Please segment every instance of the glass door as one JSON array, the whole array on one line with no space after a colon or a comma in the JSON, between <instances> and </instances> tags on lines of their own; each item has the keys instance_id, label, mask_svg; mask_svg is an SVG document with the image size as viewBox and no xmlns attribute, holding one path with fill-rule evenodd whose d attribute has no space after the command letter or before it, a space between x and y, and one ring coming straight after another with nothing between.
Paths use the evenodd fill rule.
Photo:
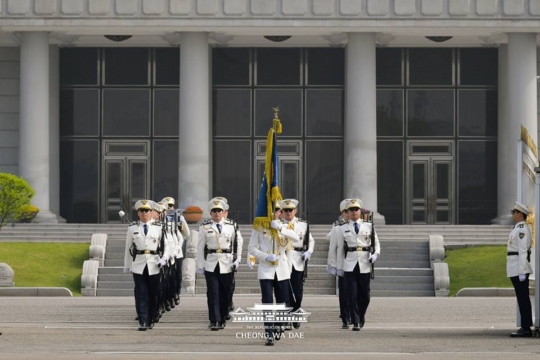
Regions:
<instances>
[{"instance_id":1,"label":"glass door","mask_svg":"<svg viewBox=\"0 0 540 360\"><path fill-rule=\"evenodd\" d=\"M133 207L136 201L143 199L148 199L150 193L149 189L150 177L149 160L148 156L140 153L147 153L148 145L146 142L138 143L129 143L107 142L105 145L105 154L103 165L103 201L102 218L104 223L119 223L121 220L118 214L120 210L123 210L131 221L137 220L137 214ZM131 151L131 154L126 154Z\"/></svg>"},{"instance_id":2,"label":"glass door","mask_svg":"<svg viewBox=\"0 0 540 360\"><path fill-rule=\"evenodd\" d=\"M454 161L451 155L453 148L452 143L433 144L417 143L410 142L409 146L408 177L408 214L407 218L409 224L454 224L454 219Z\"/></svg>"}]
</instances>

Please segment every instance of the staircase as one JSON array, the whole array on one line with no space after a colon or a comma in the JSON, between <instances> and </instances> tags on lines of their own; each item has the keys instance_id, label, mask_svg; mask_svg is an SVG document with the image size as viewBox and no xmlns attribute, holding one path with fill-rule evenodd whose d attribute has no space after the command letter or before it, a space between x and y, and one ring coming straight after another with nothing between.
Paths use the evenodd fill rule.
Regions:
<instances>
[{"instance_id":1,"label":"staircase","mask_svg":"<svg viewBox=\"0 0 540 360\"><path fill-rule=\"evenodd\" d=\"M430 267L428 241L428 234L444 235L445 247L455 247L473 245L502 245L506 243L511 226L490 225L486 226L443 226L379 225L376 229L381 245L381 256L375 265L375 280L371 281L372 296L434 296L434 286L433 271ZM133 296L133 282L131 274L122 274L125 245L126 224L17 224L4 227L0 232L0 242L89 242L93 233L104 233L108 234L104 266L98 269L98 279L97 296ZM311 231L316 243L314 252L309 264L308 277L305 283L304 294L336 295L335 278L325 272L327 259L328 245L326 235L330 229L330 225L311 225ZM251 225L241 225L240 230L244 239L242 264L236 274L236 294L260 293L259 283L257 279L257 268L250 270L245 263L251 229ZM196 275L196 292L205 294L206 290L204 276ZM194 225L193 230L199 229Z\"/></svg>"}]
</instances>

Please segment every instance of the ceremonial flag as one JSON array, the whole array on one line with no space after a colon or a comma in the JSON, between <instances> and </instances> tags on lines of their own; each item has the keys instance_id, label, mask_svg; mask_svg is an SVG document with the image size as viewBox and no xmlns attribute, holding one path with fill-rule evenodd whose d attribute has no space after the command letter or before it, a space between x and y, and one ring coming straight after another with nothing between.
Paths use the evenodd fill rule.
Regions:
<instances>
[{"instance_id":1,"label":"ceremonial flag","mask_svg":"<svg viewBox=\"0 0 540 360\"><path fill-rule=\"evenodd\" d=\"M268 131L265 164L265 169L261 184L254 222L252 227L257 230L265 229L277 236L277 232L269 225L274 218L274 207L276 202L282 199L278 183L279 175L278 171L279 165L277 150L277 142L276 135L282 133L282 126L276 110L272 128Z\"/></svg>"}]
</instances>

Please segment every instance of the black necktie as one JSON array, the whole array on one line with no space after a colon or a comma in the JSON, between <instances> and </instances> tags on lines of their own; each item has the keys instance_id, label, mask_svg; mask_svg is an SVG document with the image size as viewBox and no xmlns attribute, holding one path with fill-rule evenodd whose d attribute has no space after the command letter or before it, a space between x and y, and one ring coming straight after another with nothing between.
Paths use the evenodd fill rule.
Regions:
<instances>
[{"instance_id":1,"label":"black necktie","mask_svg":"<svg viewBox=\"0 0 540 360\"><path fill-rule=\"evenodd\" d=\"M146 224L145 223L143 227L145 236L146 236L148 232L148 228Z\"/></svg>"},{"instance_id":2,"label":"black necktie","mask_svg":"<svg viewBox=\"0 0 540 360\"><path fill-rule=\"evenodd\" d=\"M360 233L359 232L359 228L358 223L355 222L354 225L354 229L356 234Z\"/></svg>"},{"instance_id":3,"label":"black necktie","mask_svg":"<svg viewBox=\"0 0 540 360\"><path fill-rule=\"evenodd\" d=\"M221 224L217 224L217 228L219 233L221 234Z\"/></svg>"}]
</instances>

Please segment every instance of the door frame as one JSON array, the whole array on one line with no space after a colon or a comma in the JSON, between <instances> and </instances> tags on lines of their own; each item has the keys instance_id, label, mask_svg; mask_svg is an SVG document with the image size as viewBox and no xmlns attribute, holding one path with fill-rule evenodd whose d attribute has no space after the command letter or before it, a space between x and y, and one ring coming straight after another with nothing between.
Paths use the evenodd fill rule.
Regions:
<instances>
[{"instance_id":1,"label":"door frame","mask_svg":"<svg viewBox=\"0 0 540 360\"><path fill-rule=\"evenodd\" d=\"M406 146L407 151L406 172L406 224L447 225L455 224L456 218L456 175L455 142L452 140L408 140ZM413 177L412 166L415 161L422 161L427 162L426 185L427 209L425 222L413 222L413 214L414 206L412 196ZM434 197L434 188L436 185L436 172L434 171L435 165L440 162L445 163L450 163L449 186L449 197L447 205L438 204ZM436 212L439 207L448 208L448 222L436 222ZM421 152L417 150L423 148Z\"/></svg>"},{"instance_id":2,"label":"door frame","mask_svg":"<svg viewBox=\"0 0 540 360\"><path fill-rule=\"evenodd\" d=\"M151 166L150 159L150 140L104 140L102 147L103 154L102 163L102 174L101 209L100 214L103 223L121 223L120 216L117 221L108 219L107 213L109 209L107 195L108 190L107 177L107 165L108 161L118 161L122 163L121 186L123 191L118 207L118 211L123 210L131 221L137 220L134 216L133 206L136 201L149 198L151 186L150 181ZM134 162L146 162L146 167L144 196L141 198L137 197L133 198L129 192L131 188L130 164Z\"/></svg>"}]
</instances>

